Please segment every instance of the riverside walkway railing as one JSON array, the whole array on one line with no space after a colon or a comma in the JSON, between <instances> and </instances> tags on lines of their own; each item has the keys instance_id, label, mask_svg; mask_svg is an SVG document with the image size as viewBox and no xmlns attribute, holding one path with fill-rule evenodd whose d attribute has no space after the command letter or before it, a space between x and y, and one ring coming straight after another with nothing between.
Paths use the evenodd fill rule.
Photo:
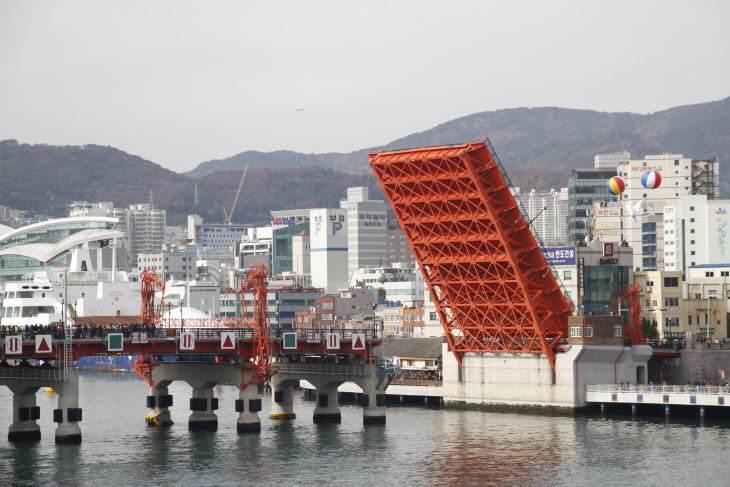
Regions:
<instances>
[{"instance_id":1,"label":"riverside walkway railing","mask_svg":"<svg viewBox=\"0 0 730 487\"><path fill-rule=\"evenodd\" d=\"M636 385L606 384L590 384L586 386L586 392L611 393L643 393L666 394L712 395L730 395L730 386L683 385L646 385L642 384Z\"/></svg>"},{"instance_id":2,"label":"riverside walkway railing","mask_svg":"<svg viewBox=\"0 0 730 487\"><path fill-rule=\"evenodd\" d=\"M396 379L391 380L390 385L415 386L443 387L443 380L434 380L426 379L422 380L418 379Z\"/></svg>"}]
</instances>

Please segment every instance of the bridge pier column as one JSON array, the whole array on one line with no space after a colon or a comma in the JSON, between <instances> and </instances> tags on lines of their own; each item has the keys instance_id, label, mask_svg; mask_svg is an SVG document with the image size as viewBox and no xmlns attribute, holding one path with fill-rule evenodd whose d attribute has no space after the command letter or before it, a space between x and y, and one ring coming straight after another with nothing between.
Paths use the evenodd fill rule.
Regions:
<instances>
[{"instance_id":1,"label":"bridge pier column","mask_svg":"<svg viewBox=\"0 0 730 487\"><path fill-rule=\"evenodd\" d=\"M208 387L194 388L190 402L190 409L193 411L189 418L188 422L189 430L202 431L216 431L218 427L218 421L217 416L213 411L218 410L218 399L214 397L212 385Z\"/></svg>"},{"instance_id":2,"label":"bridge pier column","mask_svg":"<svg viewBox=\"0 0 730 487\"><path fill-rule=\"evenodd\" d=\"M239 399L236 403L236 411L240 413L237 422L237 433L259 433L261 430L261 420L258 413L262 409L261 405L262 401L258 397L258 385L254 384L249 384L239 391Z\"/></svg>"},{"instance_id":3,"label":"bridge pier column","mask_svg":"<svg viewBox=\"0 0 730 487\"><path fill-rule=\"evenodd\" d=\"M341 412L339 406L339 394L337 389L341 383L335 383L329 382L322 385L316 385L316 404L313 416L313 423L341 423Z\"/></svg>"},{"instance_id":4,"label":"bridge pier column","mask_svg":"<svg viewBox=\"0 0 730 487\"><path fill-rule=\"evenodd\" d=\"M363 425L382 425L386 424L386 400L385 389L381 386L378 390L379 380L378 376L373 375L359 378L355 381L358 386L362 388L363 392L360 401L361 406L363 406Z\"/></svg>"},{"instance_id":5,"label":"bridge pier column","mask_svg":"<svg viewBox=\"0 0 730 487\"><path fill-rule=\"evenodd\" d=\"M36 424L36 419L39 419L39 409L36 405L36 392L40 387L23 385L20 379L17 384L10 385L8 386L13 393L13 423L9 426L8 441L37 441L41 439L40 425Z\"/></svg>"},{"instance_id":6,"label":"bridge pier column","mask_svg":"<svg viewBox=\"0 0 730 487\"><path fill-rule=\"evenodd\" d=\"M272 410L270 414L270 419L294 419L296 415L293 410L294 385L298 385L299 381L295 380L281 378L280 374L275 374L270 380L273 392Z\"/></svg>"},{"instance_id":7,"label":"bridge pier column","mask_svg":"<svg viewBox=\"0 0 730 487\"><path fill-rule=\"evenodd\" d=\"M173 381L157 381L154 386L150 388L150 394L147 398L147 407L150 408L150 414L144 418L149 426L169 426L175 423L171 418L171 414L169 409L173 404L173 396L168 394L168 386Z\"/></svg>"},{"instance_id":8,"label":"bridge pier column","mask_svg":"<svg viewBox=\"0 0 730 487\"><path fill-rule=\"evenodd\" d=\"M78 423L82 420L82 411L79 407L78 380L78 375L73 373L73 377L54 385L54 389L58 396L58 408L54 412L54 421L58 423L55 433L55 442L58 444L80 444L82 440L81 430Z\"/></svg>"}]
</instances>

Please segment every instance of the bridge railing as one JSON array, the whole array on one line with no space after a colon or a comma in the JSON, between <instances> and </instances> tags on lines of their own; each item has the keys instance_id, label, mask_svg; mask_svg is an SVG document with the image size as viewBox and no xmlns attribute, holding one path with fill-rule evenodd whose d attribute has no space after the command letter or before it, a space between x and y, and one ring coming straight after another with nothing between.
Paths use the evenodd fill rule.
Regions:
<instances>
[{"instance_id":1,"label":"bridge railing","mask_svg":"<svg viewBox=\"0 0 730 487\"><path fill-rule=\"evenodd\" d=\"M280 373L287 373L327 375L344 375L367 376L374 374L374 370L370 365L363 366L328 364L303 363L301 364L277 364L280 368Z\"/></svg>"},{"instance_id":2,"label":"bridge railing","mask_svg":"<svg viewBox=\"0 0 730 487\"><path fill-rule=\"evenodd\" d=\"M221 332L235 332L238 339L249 339L253 337L253 327L195 327L191 320L185 320L186 326L175 328L169 328L157 327L153 329L122 330L107 327L94 330L88 330L84 333L82 329L73 330L72 341L85 342L99 341L106 339L109 333L122 333L125 340L131 339L133 333L147 333L147 339L165 339L177 336L184 332L194 333L196 338L219 338ZM338 333L341 339L349 340L356 334L365 334L368 340L377 339L378 335L376 328L372 327L353 329L345 329L335 328L326 330L320 329L286 329L276 328L270 329L270 339L280 338L283 333L296 332L298 339L306 339L317 334L323 340L326 333ZM64 340L65 336L60 332L55 331L48 333L39 332L23 334L23 342L35 342L35 334L51 334L54 340ZM2 335L0 340L6 337Z\"/></svg>"},{"instance_id":3,"label":"bridge railing","mask_svg":"<svg viewBox=\"0 0 730 487\"><path fill-rule=\"evenodd\" d=\"M36 380L45 380L60 381L64 380L64 370L55 368L45 368L36 366L30 367L9 366L7 367L0 367L0 379L13 379Z\"/></svg>"},{"instance_id":4,"label":"bridge railing","mask_svg":"<svg viewBox=\"0 0 730 487\"><path fill-rule=\"evenodd\" d=\"M642 384L638 385L604 384L588 384L586 387L586 392L595 392L618 393L622 392L637 393L677 394L717 395L725 395L730 394L730 386L715 386L693 385L646 385Z\"/></svg>"}]
</instances>

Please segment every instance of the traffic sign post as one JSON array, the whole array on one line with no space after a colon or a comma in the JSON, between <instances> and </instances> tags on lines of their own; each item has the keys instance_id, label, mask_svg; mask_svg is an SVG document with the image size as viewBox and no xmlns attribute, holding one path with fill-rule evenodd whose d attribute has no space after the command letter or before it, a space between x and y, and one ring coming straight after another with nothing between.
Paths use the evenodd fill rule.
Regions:
<instances>
[{"instance_id":1,"label":"traffic sign post","mask_svg":"<svg viewBox=\"0 0 730 487\"><path fill-rule=\"evenodd\" d=\"M366 350L366 335L363 333L352 333L352 350Z\"/></svg>"},{"instance_id":2,"label":"traffic sign post","mask_svg":"<svg viewBox=\"0 0 730 487\"><path fill-rule=\"evenodd\" d=\"M233 350L236 348L236 343L235 332L221 332L221 349L226 350L228 349Z\"/></svg>"},{"instance_id":3,"label":"traffic sign post","mask_svg":"<svg viewBox=\"0 0 730 487\"><path fill-rule=\"evenodd\" d=\"M52 353L52 335L35 335L35 349L36 353Z\"/></svg>"},{"instance_id":4,"label":"traffic sign post","mask_svg":"<svg viewBox=\"0 0 730 487\"><path fill-rule=\"evenodd\" d=\"M119 333L110 333L107 337L107 341L108 351L123 351L123 334Z\"/></svg>"},{"instance_id":5,"label":"traffic sign post","mask_svg":"<svg viewBox=\"0 0 730 487\"><path fill-rule=\"evenodd\" d=\"M326 349L331 350L340 350L340 334L332 332L327 334L326 339Z\"/></svg>"},{"instance_id":6,"label":"traffic sign post","mask_svg":"<svg viewBox=\"0 0 730 487\"><path fill-rule=\"evenodd\" d=\"M293 332L286 332L282 334L283 342L283 349L293 350L297 349L297 333Z\"/></svg>"},{"instance_id":7,"label":"traffic sign post","mask_svg":"<svg viewBox=\"0 0 730 487\"><path fill-rule=\"evenodd\" d=\"M183 332L179 338L179 350L195 350L195 337L194 333L190 332Z\"/></svg>"},{"instance_id":8,"label":"traffic sign post","mask_svg":"<svg viewBox=\"0 0 730 487\"><path fill-rule=\"evenodd\" d=\"M22 354L22 335L13 335L9 336L6 336L5 343L5 355L18 355Z\"/></svg>"}]
</instances>

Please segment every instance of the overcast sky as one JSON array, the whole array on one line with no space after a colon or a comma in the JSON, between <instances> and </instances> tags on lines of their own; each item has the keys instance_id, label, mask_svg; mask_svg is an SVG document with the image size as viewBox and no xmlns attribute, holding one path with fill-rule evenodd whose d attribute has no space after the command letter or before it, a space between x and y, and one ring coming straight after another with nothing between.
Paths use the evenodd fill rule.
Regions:
<instances>
[{"instance_id":1,"label":"overcast sky","mask_svg":"<svg viewBox=\"0 0 730 487\"><path fill-rule=\"evenodd\" d=\"M285 149L303 152L347 152L376 146L471 113L507 108L544 106L649 113L677 106L718 100L730 96L730 1L502 1L498 2L412 1L355 2L175 1L0 1L0 139L14 138L23 143L110 145L182 173L207 160L228 157L247 150L271 151Z\"/></svg>"}]
</instances>

